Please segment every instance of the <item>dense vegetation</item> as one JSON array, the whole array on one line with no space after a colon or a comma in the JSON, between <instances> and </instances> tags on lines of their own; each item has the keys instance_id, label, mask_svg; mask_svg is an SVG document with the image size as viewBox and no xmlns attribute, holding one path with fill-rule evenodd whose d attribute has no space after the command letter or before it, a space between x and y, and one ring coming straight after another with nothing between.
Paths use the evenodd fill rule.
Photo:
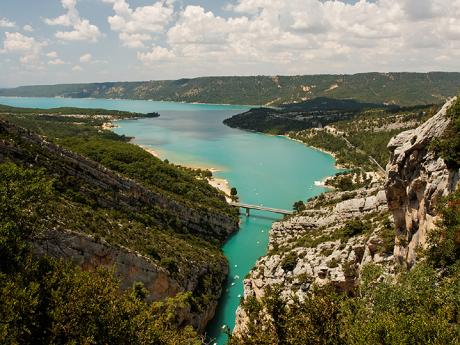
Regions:
<instances>
[{"instance_id":1,"label":"dense vegetation","mask_svg":"<svg viewBox=\"0 0 460 345\"><path fill-rule=\"evenodd\" d=\"M0 132L0 138L10 146L20 148L20 165L33 166L44 169L44 175L50 177L48 183L52 183L53 197L41 204L51 212L46 224L46 228L61 231L73 231L89 235L98 240L103 240L115 247L126 247L149 257L152 262L167 269L173 278L180 282L185 282L190 279L197 279L199 283L196 290L192 292L197 308L214 298L224 277L226 261L218 246L221 239L218 234L202 236L184 226L182 215L154 204L144 203L125 191L106 186L106 182L85 176L77 176L71 164L62 160L59 153L53 153L40 145L24 141L22 137Z\"/></svg>"},{"instance_id":2,"label":"dense vegetation","mask_svg":"<svg viewBox=\"0 0 460 345\"><path fill-rule=\"evenodd\" d=\"M209 219L214 217L237 227L237 212L226 204L224 196L201 178L209 173L178 167L158 159L136 146L128 143L129 139L101 129L104 118L89 116L90 110L72 109L70 114L38 112L14 108L0 114L0 179L0 297L2 321L0 325L0 343L40 343L91 344L95 343L174 344L199 344L193 329L184 328L185 321L180 316L191 312L197 314L204 312L219 296L227 265L219 246L228 234L217 233ZM153 266L162 266L186 293L163 303L146 304L143 299L150 294L138 284L131 291L121 292L119 283L110 271L85 272L65 262L46 257L39 259L31 255L30 244L51 229L55 231L72 231L86 235L113 248L126 248L146 256ZM194 221L204 232L187 226L188 213L196 210L206 217ZM93 163L91 172L82 168L87 160L59 147L70 149L99 162L102 166ZM139 189L119 188L133 180L138 183ZM148 195L153 195L161 203L149 202ZM33 131L43 135L46 140L36 136ZM110 168L119 174L113 174L105 168ZM9 122L27 129L15 127Z\"/></svg>"},{"instance_id":3,"label":"dense vegetation","mask_svg":"<svg viewBox=\"0 0 460 345\"><path fill-rule=\"evenodd\" d=\"M364 111L351 120L339 121L332 124L333 130L331 131L314 129L296 132L290 132L289 136L305 143L310 146L316 147L333 153L336 156L338 164L347 167L356 167L368 170L375 170L378 168L375 163L371 161L369 157L374 158L383 169L389 161L389 152L386 147L391 138L403 131L417 127L428 118L435 114L439 107L437 106L418 106L413 107L394 109Z\"/></svg>"},{"instance_id":4,"label":"dense vegetation","mask_svg":"<svg viewBox=\"0 0 460 345\"><path fill-rule=\"evenodd\" d=\"M321 127L342 120L351 119L361 112L367 109L380 108L390 108L380 104L363 103L352 100L339 100L323 97L321 97L299 103L291 104L286 104L279 108L254 108L244 113L236 115L224 121L225 124L231 127L257 131L272 134L284 134L290 131L299 131L304 129Z\"/></svg>"},{"instance_id":5,"label":"dense vegetation","mask_svg":"<svg viewBox=\"0 0 460 345\"><path fill-rule=\"evenodd\" d=\"M201 344L196 334L190 327L181 327L177 319L178 311L194 303L192 293L183 294L167 301L148 304L144 301L146 290L138 283L129 291L121 292L119 285L112 272L104 270L85 272L69 263L47 257L38 258L32 255L31 241L38 237L51 226L55 226L67 217L74 217L69 222L91 216L90 210L75 207L68 213L57 219L63 208L60 203L67 202L58 189L57 181L53 179L42 169L26 168L10 163L2 163L0 167L0 268L0 343L5 344L171 344ZM112 218L105 221L105 225L119 220ZM102 225L88 221L87 225ZM86 212L79 215L75 212Z\"/></svg>"},{"instance_id":6,"label":"dense vegetation","mask_svg":"<svg viewBox=\"0 0 460 345\"><path fill-rule=\"evenodd\" d=\"M142 117L157 117L160 115L154 112L146 114L116 110L96 109L92 109L90 108L86 109L70 107L53 108L49 109L31 108L21 108L8 106L0 104L0 114L4 113L7 114L29 114L46 116L47 115L59 115L70 116L69 122L72 118L85 117L89 117L95 119L100 119L106 117L114 119L122 119ZM62 117L61 120L65 121L66 117Z\"/></svg>"},{"instance_id":7,"label":"dense vegetation","mask_svg":"<svg viewBox=\"0 0 460 345\"><path fill-rule=\"evenodd\" d=\"M460 73L448 73L437 72L433 73L368 73L349 75L262 76L248 77L210 77L164 81L126 82L83 84L36 86L30 86L0 90L0 96L20 96L53 97L59 96L79 98L83 97L106 98L143 99L211 103L275 105L286 103L300 102L318 97L328 97L340 99L354 99L364 102L409 105L439 103L448 97L455 95L460 86Z\"/></svg>"},{"instance_id":8,"label":"dense vegetation","mask_svg":"<svg viewBox=\"0 0 460 345\"><path fill-rule=\"evenodd\" d=\"M293 303L289 303L281 297L276 286L266 291L265 295L260 301L252 297L246 299L243 306L249 318L247 334L241 338L233 337L229 343L233 345L290 344L460 344L460 321L458 317L460 310L460 244L458 240L460 225L460 193L456 192L438 206L443 220L438 231L431 236L429 248L424 254L426 258L409 272L402 272L394 278L385 277L378 266L370 265L363 269L359 286L354 290L345 294L334 291L332 287L315 287L310 295L302 302L294 297ZM348 226L353 230L362 228L358 223ZM284 264L289 270L289 261Z\"/></svg>"}]
</instances>

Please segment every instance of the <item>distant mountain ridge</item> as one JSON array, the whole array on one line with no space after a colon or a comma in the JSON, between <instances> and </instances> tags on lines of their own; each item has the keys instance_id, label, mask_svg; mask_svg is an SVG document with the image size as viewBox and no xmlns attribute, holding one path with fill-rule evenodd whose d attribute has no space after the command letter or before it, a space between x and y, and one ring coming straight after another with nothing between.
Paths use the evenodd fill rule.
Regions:
<instances>
[{"instance_id":1,"label":"distant mountain ridge","mask_svg":"<svg viewBox=\"0 0 460 345\"><path fill-rule=\"evenodd\" d=\"M102 98L113 98L167 101L236 104L255 104L273 106L289 103L296 103L319 97L325 97L337 99L352 99L362 102L407 105L442 103L448 98L455 95L460 87L460 72L431 72L429 73L365 73L350 75L319 75L285 76L207 77L188 79L153 81L47 85L26 86L10 89L0 89L0 96L39 97Z\"/></svg>"}]
</instances>

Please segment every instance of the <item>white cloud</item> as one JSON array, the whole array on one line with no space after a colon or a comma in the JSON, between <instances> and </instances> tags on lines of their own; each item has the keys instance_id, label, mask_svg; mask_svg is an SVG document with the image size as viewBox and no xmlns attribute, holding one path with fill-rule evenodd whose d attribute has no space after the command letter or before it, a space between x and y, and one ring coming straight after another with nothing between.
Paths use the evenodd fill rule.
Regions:
<instances>
[{"instance_id":1,"label":"white cloud","mask_svg":"<svg viewBox=\"0 0 460 345\"><path fill-rule=\"evenodd\" d=\"M158 1L148 6L139 7L132 9L126 0L103 0L104 2L112 4L115 15L108 17L108 21L112 30L119 33L119 37L124 46L132 48L141 48L145 47L145 42L152 40L157 35L164 32L167 26L171 21L173 17L174 11L173 1Z\"/></svg>"},{"instance_id":2,"label":"white cloud","mask_svg":"<svg viewBox=\"0 0 460 345\"><path fill-rule=\"evenodd\" d=\"M200 6L186 6L173 16L175 21L166 25L166 39L155 39L152 51L137 53L138 60L148 63L174 60L178 66L193 66L193 74L215 74L225 70L228 74L325 73L338 73L371 70L395 70L412 69L423 70L436 66L435 58L460 49L460 0L360 0L353 3L328 0L236 0L233 4L225 6L231 17L221 17ZM124 40L134 47L142 48L149 37L132 37L127 33ZM118 5L118 14L130 13L125 0L103 0ZM414 59L420 61L420 65L414 67ZM202 61L212 61L211 64L202 65Z\"/></svg>"},{"instance_id":3,"label":"white cloud","mask_svg":"<svg viewBox=\"0 0 460 345\"><path fill-rule=\"evenodd\" d=\"M58 58L53 60L48 61L48 64L51 65L64 65L65 63L64 61Z\"/></svg>"},{"instance_id":4,"label":"white cloud","mask_svg":"<svg viewBox=\"0 0 460 345\"><path fill-rule=\"evenodd\" d=\"M16 23L6 18L0 18L0 28L12 28L16 26Z\"/></svg>"},{"instance_id":5,"label":"white cloud","mask_svg":"<svg viewBox=\"0 0 460 345\"><path fill-rule=\"evenodd\" d=\"M88 53L83 55L79 59L81 63L88 63L92 61L92 55Z\"/></svg>"},{"instance_id":6,"label":"white cloud","mask_svg":"<svg viewBox=\"0 0 460 345\"><path fill-rule=\"evenodd\" d=\"M55 51L50 51L52 52L48 52L46 55L48 58L55 59L58 57L58 53Z\"/></svg>"},{"instance_id":7,"label":"white cloud","mask_svg":"<svg viewBox=\"0 0 460 345\"><path fill-rule=\"evenodd\" d=\"M5 53L14 53L20 55L20 61L22 64L34 66L38 67L41 63L40 58L42 54L42 50L46 43L38 42L34 37L30 37L17 32L11 33L6 31L2 52Z\"/></svg>"},{"instance_id":8,"label":"white cloud","mask_svg":"<svg viewBox=\"0 0 460 345\"><path fill-rule=\"evenodd\" d=\"M32 26L30 25L24 25L23 28L24 31L29 32L33 32L34 30Z\"/></svg>"},{"instance_id":9,"label":"white cloud","mask_svg":"<svg viewBox=\"0 0 460 345\"><path fill-rule=\"evenodd\" d=\"M150 52L143 53L138 51L137 55L138 59L147 65L151 65L153 63L163 61L171 61L175 58L175 54L171 51L163 47L155 46L154 46Z\"/></svg>"},{"instance_id":10,"label":"white cloud","mask_svg":"<svg viewBox=\"0 0 460 345\"><path fill-rule=\"evenodd\" d=\"M76 8L77 0L61 0L61 4L67 13L53 19L45 19L45 23L52 26L63 26L72 27L72 31L58 31L55 35L58 39L66 41L82 41L97 42L102 35L98 27L90 23L88 19L81 18L77 9Z\"/></svg>"},{"instance_id":11,"label":"white cloud","mask_svg":"<svg viewBox=\"0 0 460 345\"><path fill-rule=\"evenodd\" d=\"M83 69L81 66L77 65L76 65L72 67L72 71L80 72L84 70Z\"/></svg>"}]
</instances>

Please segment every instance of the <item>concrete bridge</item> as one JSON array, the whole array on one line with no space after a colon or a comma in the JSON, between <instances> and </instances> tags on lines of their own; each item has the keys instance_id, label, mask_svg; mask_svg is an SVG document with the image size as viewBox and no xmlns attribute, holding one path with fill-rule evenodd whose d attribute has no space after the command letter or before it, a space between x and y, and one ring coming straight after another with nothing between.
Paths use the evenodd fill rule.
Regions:
<instances>
[{"instance_id":1,"label":"concrete bridge","mask_svg":"<svg viewBox=\"0 0 460 345\"><path fill-rule=\"evenodd\" d=\"M274 213L286 215L291 215L295 213L292 211L286 210L267 207L256 205L247 204L235 202L228 203L232 206L240 208L244 208L246 211L246 216L250 216L250 210L252 209L257 210L266 211Z\"/></svg>"}]
</instances>

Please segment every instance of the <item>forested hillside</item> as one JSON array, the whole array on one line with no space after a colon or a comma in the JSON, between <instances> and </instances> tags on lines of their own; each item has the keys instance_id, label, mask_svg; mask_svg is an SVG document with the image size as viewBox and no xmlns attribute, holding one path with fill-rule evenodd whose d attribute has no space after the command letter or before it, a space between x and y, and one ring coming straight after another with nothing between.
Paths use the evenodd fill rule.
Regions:
<instances>
[{"instance_id":1,"label":"forested hillside","mask_svg":"<svg viewBox=\"0 0 460 345\"><path fill-rule=\"evenodd\" d=\"M351 75L319 75L285 76L223 77L208 77L161 81L117 82L38 86L26 86L13 89L0 89L0 96L47 97L74 97L115 98L191 102L237 104L277 105L298 102L319 97L327 97L339 99L353 99L364 102L406 105L441 103L448 97L455 95L460 86L460 73L432 72L434 73L366 73Z\"/></svg>"}]
</instances>

